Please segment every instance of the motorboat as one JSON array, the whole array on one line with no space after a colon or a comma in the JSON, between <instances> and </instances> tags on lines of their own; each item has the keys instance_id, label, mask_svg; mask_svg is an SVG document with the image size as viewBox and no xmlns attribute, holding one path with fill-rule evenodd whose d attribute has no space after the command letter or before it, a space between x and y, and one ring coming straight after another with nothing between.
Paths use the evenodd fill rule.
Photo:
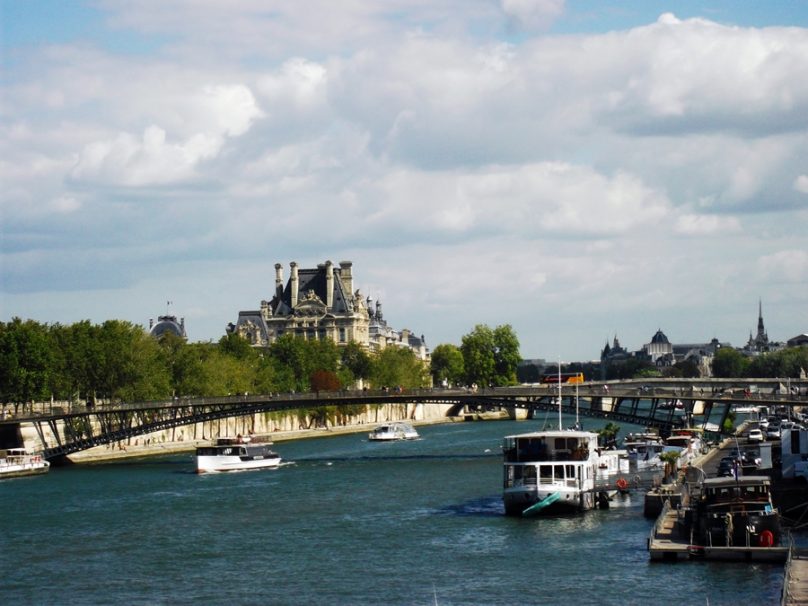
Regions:
<instances>
[{"instance_id":1,"label":"motorboat","mask_svg":"<svg viewBox=\"0 0 808 606\"><path fill-rule=\"evenodd\" d=\"M626 452L629 463L629 468L633 471L660 467L663 463L660 457L665 448L665 445L658 434L653 434L643 433L641 434L628 434L623 443L623 447Z\"/></svg>"},{"instance_id":2,"label":"motorboat","mask_svg":"<svg viewBox=\"0 0 808 606\"><path fill-rule=\"evenodd\" d=\"M254 436L239 437L225 437L216 439L212 445L201 446L196 449L196 465L198 473L209 473L235 471L244 471L279 467L281 463L281 457L271 449L272 445L271 440Z\"/></svg>"},{"instance_id":3,"label":"motorboat","mask_svg":"<svg viewBox=\"0 0 808 606\"><path fill-rule=\"evenodd\" d=\"M598 447L598 434L584 431L560 429L507 436L503 440L504 474L503 498L506 515L529 516L589 510L596 506L599 498L608 496L596 494L596 480L619 470L619 456L617 451L605 451Z\"/></svg>"},{"instance_id":4,"label":"motorboat","mask_svg":"<svg viewBox=\"0 0 808 606\"><path fill-rule=\"evenodd\" d=\"M704 446L701 434L701 430L694 428L684 428L674 430L673 434L668 437L664 442L665 446L663 452L675 451L679 453L679 467L690 463L695 459L701 455Z\"/></svg>"},{"instance_id":5,"label":"motorboat","mask_svg":"<svg viewBox=\"0 0 808 606\"><path fill-rule=\"evenodd\" d=\"M11 448L9 449L0 450L0 479L20 477L43 474L48 472L50 468L50 464L40 453L32 453L24 448Z\"/></svg>"},{"instance_id":6,"label":"motorboat","mask_svg":"<svg viewBox=\"0 0 808 606\"><path fill-rule=\"evenodd\" d=\"M380 425L368 434L368 439L372 441L383 441L406 440L419 439L419 434L410 423L400 421Z\"/></svg>"}]
</instances>

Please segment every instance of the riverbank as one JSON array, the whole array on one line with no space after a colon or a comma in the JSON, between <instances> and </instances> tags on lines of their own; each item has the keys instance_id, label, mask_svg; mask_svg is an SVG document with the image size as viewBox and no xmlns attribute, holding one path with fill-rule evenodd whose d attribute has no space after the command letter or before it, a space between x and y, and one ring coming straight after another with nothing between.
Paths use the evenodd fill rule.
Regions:
<instances>
[{"instance_id":1,"label":"riverbank","mask_svg":"<svg viewBox=\"0 0 808 606\"><path fill-rule=\"evenodd\" d=\"M183 441L127 445L119 444L111 444L105 447L99 447L73 454L67 458L74 464L91 464L118 460L159 456L174 454L193 453L197 447L209 444L211 440L185 440ZM276 443L295 440L329 437L347 434L369 433L375 428L385 423L359 423L350 425L271 432L272 440ZM413 426L417 426L489 420L504 420L509 418L506 412L492 412L488 413L477 413L472 416L444 417L413 421L409 421Z\"/></svg>"}]
</instances>

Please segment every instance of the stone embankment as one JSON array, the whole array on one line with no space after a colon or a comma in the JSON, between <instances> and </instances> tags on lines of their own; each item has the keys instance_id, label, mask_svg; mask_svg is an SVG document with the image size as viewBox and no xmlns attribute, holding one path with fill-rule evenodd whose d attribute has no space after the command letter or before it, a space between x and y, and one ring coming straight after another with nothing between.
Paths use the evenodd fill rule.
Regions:
<instances>
[{"instance_id":1,"label":"stone embankment","mask_svg":"<svg viewBox=\"0 0 808 606\"><path fill-rule=\"evenodd\" d=\"M79 463L186 452L191 452L198 446L220 437L255 434L270 435L275 442L352 433L369 432L379 424L391 421L406 420L415 425L430 424L464 420L463 417L447 417L450 405L396 404L386 404L378 406L369 406L361 413L341 417L336 423L330 422L318 426L309 419L300 417L295 411L279 413L258 413L183 426L140 436L75 453L68 457L72 462ZM25 424L21 429L25 446L33 451L43 449L42 439L33 426ZM91 422L93 434L101 433L101 429L96 422ZM46 446L56 443L55 436L45 436Z\"/></svg>"}]
</instances>

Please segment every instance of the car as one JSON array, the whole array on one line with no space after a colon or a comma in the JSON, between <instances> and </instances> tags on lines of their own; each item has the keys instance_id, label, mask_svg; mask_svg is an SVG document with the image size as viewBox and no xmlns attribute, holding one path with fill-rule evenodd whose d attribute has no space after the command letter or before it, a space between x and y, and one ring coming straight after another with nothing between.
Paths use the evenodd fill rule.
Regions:
<instances>
[{"instance_id":1,"label":"car","mask_svg":"<svg viewBox=\"0 0 808 606\"><path fill-rule=\"evenodd\" d=\"M759 429L750 429L748 435L748 440L750 441L763 442L764 438L762 431Z\"/></svg>"},{"instance_id":2,"label":"car","mask_svg":"<svg viewBox=\"0 0 808 606\"><path fill-rule=\"evenodd\" d=\"M733 476L733 463L731 459L729 460L722 459L719 464L717 472L718 477L729 477Z\"/></svg>"}]
</instances>

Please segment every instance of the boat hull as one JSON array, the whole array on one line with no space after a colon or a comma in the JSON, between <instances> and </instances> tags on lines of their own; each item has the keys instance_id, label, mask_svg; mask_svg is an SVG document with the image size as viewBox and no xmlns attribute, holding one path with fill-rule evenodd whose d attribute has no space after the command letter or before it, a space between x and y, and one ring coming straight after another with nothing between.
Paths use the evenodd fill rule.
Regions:
<instances>
[{"instance_id":1,"label":"boat hull","mask_svg":"<svg viewBox=\"0 0 808 606\"><path fill-rule=\"evenodd\" d=\"M503 499L506 515L517 516L532 516L554 515L578 512L593 509L595 505L594 493L575 490L563 490L510 489L503 492ZM534 507L545 500L550 501L546 506L539 508ZM552 495L558 494L557 499ZM532 510L528 513L524 513L528 510Z\"/></svg>"},{"instance_id":2,"label":"boat hull","mask_svg":"<svg viewBox=\"0 0 808 606\"><path fill-rule=\"evenodd\" d=\"M281 463L282 458L278 456L262 457L251 457L229 456L218 455L214 456L198 455L196 459L197 473L216 473L236 471L247 471L272 468L277 468Z\"/></svg>"},{"instance_id":3,"label":"boat hull","mask_svg":"<svg viewBox=\"0 0 808 606\"><path fill-rule=\"evenodd\" d=\"M16 465L8 466L4 468L0 468L0 479L7 479L31 476L40 475L48 473L50 468L50 464L46 462L42 462L45 464L27 465Z\"/></svg>"}]
</instances>

